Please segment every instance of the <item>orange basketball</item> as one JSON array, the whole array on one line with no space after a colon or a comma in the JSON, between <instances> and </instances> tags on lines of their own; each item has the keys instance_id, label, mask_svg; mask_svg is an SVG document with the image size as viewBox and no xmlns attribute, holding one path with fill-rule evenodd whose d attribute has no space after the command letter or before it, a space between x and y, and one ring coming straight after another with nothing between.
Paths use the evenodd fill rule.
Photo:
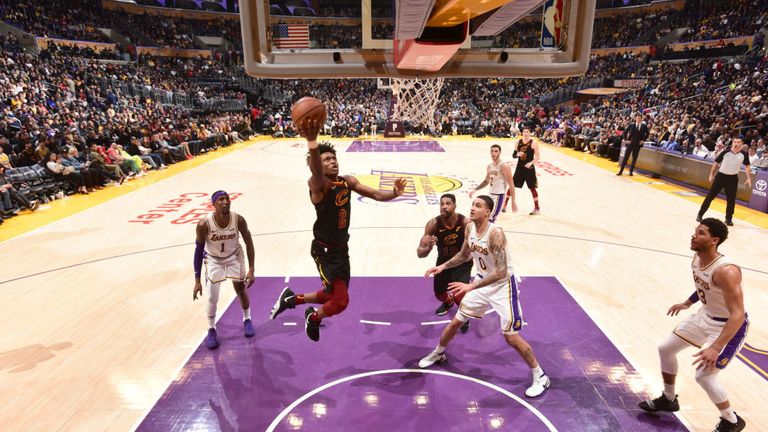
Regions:
<instances>
[{"instance_id":1,"label":"orange basketball","mask_svg":"<svg viewBox=\"0 0 768 432\"><path fill-rule=\"evenodd\" d=\"M327 112L325 104L317 98L311 97L303 97L297 101L292 105L291 112L292 120L294 124L298 125L306 119L313 119L317 121L318 126L322 126L325 122L327 116Z\"/></svg>"}]
</instances>

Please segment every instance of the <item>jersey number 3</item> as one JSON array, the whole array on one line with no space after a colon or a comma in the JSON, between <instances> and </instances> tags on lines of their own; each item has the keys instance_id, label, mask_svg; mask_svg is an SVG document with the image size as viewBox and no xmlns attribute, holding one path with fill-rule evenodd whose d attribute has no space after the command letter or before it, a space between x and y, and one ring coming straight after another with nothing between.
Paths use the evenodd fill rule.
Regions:
<instances>
[{"instance_id":1,"label":"jersey number 3","mask_svg":"<svg viewBox=\"0 0 768 432\"><path fill-rule=\"evenodd\" d=\"M346 228L347 224L347 213L346 209L340 209L338 215L338 229L342 229Z\"/></svg>"},{"instance_id":2,"label":"jersey number 3","mask_svg":"<svg viewBox=\"0 0 768 432\"><path fill-rule=\"evenodd\" d=\"M697 293L700 300L701 300L702 304L707 304L706 296L705 295L705 291L701 289L697 289Z\"/></svg>"}]
</instances>

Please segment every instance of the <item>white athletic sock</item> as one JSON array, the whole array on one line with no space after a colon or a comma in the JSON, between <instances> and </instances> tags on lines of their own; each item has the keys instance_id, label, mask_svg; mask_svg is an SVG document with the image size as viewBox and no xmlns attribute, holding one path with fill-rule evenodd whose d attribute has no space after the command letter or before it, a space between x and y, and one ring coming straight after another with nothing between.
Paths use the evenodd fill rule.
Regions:
<instances>
[{"instance_id":1,"label":"white athletic sock","mask_svg":"<svg viewBox=\"0 0 768 432\"><path fill-rule=\"evenodd\" d=\"M208 320L209 328L215 328L215 319L216 319L215 315L213 316L208 316Z\"/></svg>"},{"instance_id":2,"label":"white athletic sock","mask_svg":"<svg viewBox=\"0 0 768 432\"><path fill-rule=\"evenodd\" d=\"M438 353L443 353L446 349L446 347L439 344L438 344L435 350Z\"/></svg>"},{"instance_id":3,"label":"white athletic sock","mask_svg":"<svg viewBox=\"0 0 768 432\"><path fill-rule=\"evenodd\" d=\"M735 423L737 422L737 418L735 413L731 406L727 408L723 409L720 410L721 416L723 418L731 423Z\"/></svg>"},{"instance_id":4,"label":"white athletic sock","mask_svg":"<svg viewBox=\"0 0 768 432\"><path fill-rule=\"evenodd\" d=\"M674 401L675 397L675 384L670 384L664 383L664 389L663 393L666 398L670 401Z\"/></svg>"},{"instance_id":5,"label":"white athletic sock","mask_svg":"<svg viewBox=\"0 0 768 432\"><path fill-rule=\"evenodd\" d=\"M540 365L536 367L531 369L533 378L534 380L546 374L544 372Z\"/></svg>"},{"instance_id":6,"label":"white athletic sock","mask_svg":"<svg viewBox=\"0 0 768 432\"><path fill-rule=\"evenodd\" d=\"M250 312L250 308L246 308L248 309L243 309L243 320L246 320L251 319Z\"/></svg>"}]
</instances>

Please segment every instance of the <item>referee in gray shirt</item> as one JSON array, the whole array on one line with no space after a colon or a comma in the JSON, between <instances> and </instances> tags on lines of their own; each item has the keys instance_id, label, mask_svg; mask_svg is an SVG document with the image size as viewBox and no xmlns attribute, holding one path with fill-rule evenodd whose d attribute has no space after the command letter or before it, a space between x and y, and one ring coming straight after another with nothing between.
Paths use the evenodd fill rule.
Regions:
<instances>
[{"instance_id":1,"label":"referee in gray shirt","mask_svg":"<svg viewBox=\"0 0 768 432\"><path fill-rule=\"evenodd\" d=\"M713 183L698 213L697 221L701 221L705 213L708 209L712 201L724 187L727 201L726 214L725 222L729 226L733 225L732 219L734 211L738 185L738 174L742 165L747 166L746 173L747 179L744 183L750 188L752 184L751 171L749 168L750 162L747 153L742 153L743 143L742 138L737 137L732 140L731 150L727 152L723 151L717 156L710 172L709 180Z\"/></svg>"}]
</instances>

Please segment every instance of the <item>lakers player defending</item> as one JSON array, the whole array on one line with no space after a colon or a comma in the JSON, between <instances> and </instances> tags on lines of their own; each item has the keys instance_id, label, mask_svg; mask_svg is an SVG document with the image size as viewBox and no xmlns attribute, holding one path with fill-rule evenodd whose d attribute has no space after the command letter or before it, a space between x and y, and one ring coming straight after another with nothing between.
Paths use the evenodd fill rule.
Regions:
<instances>
[{"instance_id":1,"label":"lakers player defending","mask_svg":"<svg viewBox=\"0 0 768 432\"><path fill-rule=\"evenodd\" d=\"M321 126L315 119L309 119L296 126L300 134L307 139L309 151L307 160L311 173L308 183L310 199L315 209L317 218L313 227L314 238L311 247L311 252L323 284L323 288L315 292L295 295L287 286L281 293L270 312L270 319L274 319L286 309L292 309L299 305L308 303L321 304L321 308L307 307L304 316L306 333L311 340L318 341L320 336L319 330L323 319L344 312L349 302L350 265L348 252L349 226L351 213L352 191L369 198L379 201L388 201L402 195L406 181L402 178L396 179L392 190L384 191L365 186L352 175L341 176L335 150L331 143L317 143L317 136Z\"/></svg>"},{"instance_id":2,"label":"lakers player defending","mask_svg":"<svg viewBox=\"0 0 768 432\"><path fill-rule=\"evenodd\" d=\"M490 152L492 161L487 167L487 173L485 178L470 194L470 198L479 190L489 185L489 192L494 202L494 209L489 221L494 223L504 206L506 194L510 193L509 200L511 203L511 208L513 212L517 212L517 207L515 199L515 191L512 186L513 180L511 169L508 164L504 163L501 159L501 148L498 144L491 145Z\"/></svg>"},{"instance_id":3,"label":"lakers player defending","mask_svg":"<svg viewBox=\"0 0 768 432\"><path fill-rule=\"evenodd\" d=\"M531 347L518 332L524 325L517 283L506 251L507 245L506 238L503 230L488 220L494 209L494 202L489 196L481 195L473 200L470 216L471 223L467 226L464 243L460 252L446 262L428 270L425 276L433 276L473 259L473 265L477 272L472 283L453 282L449 284L449 289L454 296L464 295L456 315L445 328L435 349L428 355L419 361L419 368L426 368L446 360L445 349L463 323L472 318L480 319L491 309L497 312L500 319L502 333L507 343L515 349L532 370L533 384L524 392L527 397L539 397L550 385L550 380L539 365Z\"/></svg>"},{"instance_id":4,"label":"lakers player defending","mask_svg":"<svg viewBox=\"0 0 768 432\"><path fill-rule=\"evenodd\" d=\"M207 309L209 329L205 342L207 348L216 349L219 345L215 325L216 314L221 282L231 278L243 311L245 337L251 337L255 335L250 315L250 300L246 289L254 280L254 246L245 218L230 210L231 201L227 193L220 190L213 193L212 200L214 210L198 223L196 229L196 246L194 258L195 283L193 293L193 301L202 295L201 273L203 262L206 268L206 283L209 295ZM239 242L239 236L243 237L246 247L249 269L246 275L244 271L244 262L242 249Z\"/></svg>"},{"instance_id":5,"label":"lakers player defending","mask_svg":"<svg viewBox=\"0 0 768 432\"><path fill-rule=\"evenodd\" d=\"M714 432L740 431L745 428L745 421L734 412L730 405L727 394L716 378L743 346L749 324L743 301L741 269L718 251L718 247L728 238L728 228L721 220L707 217L698 225L691 239L691 248L695 253L691 266L696 290L685 302L672 305L666 314L674 316L699 301L703 304L699 310L677 326L668 339L659 346L659 352L664 388L663 394L656 399L643 401L638 405L644 410L650 412L666 411L670 412L679 411L678 397L675 393L675 382L678 369L677 353L691 345L701 349L693 355L697 359L692 363L697 365L695 379L719 410L721 418Z\"/></svg>"}]
</instances>

